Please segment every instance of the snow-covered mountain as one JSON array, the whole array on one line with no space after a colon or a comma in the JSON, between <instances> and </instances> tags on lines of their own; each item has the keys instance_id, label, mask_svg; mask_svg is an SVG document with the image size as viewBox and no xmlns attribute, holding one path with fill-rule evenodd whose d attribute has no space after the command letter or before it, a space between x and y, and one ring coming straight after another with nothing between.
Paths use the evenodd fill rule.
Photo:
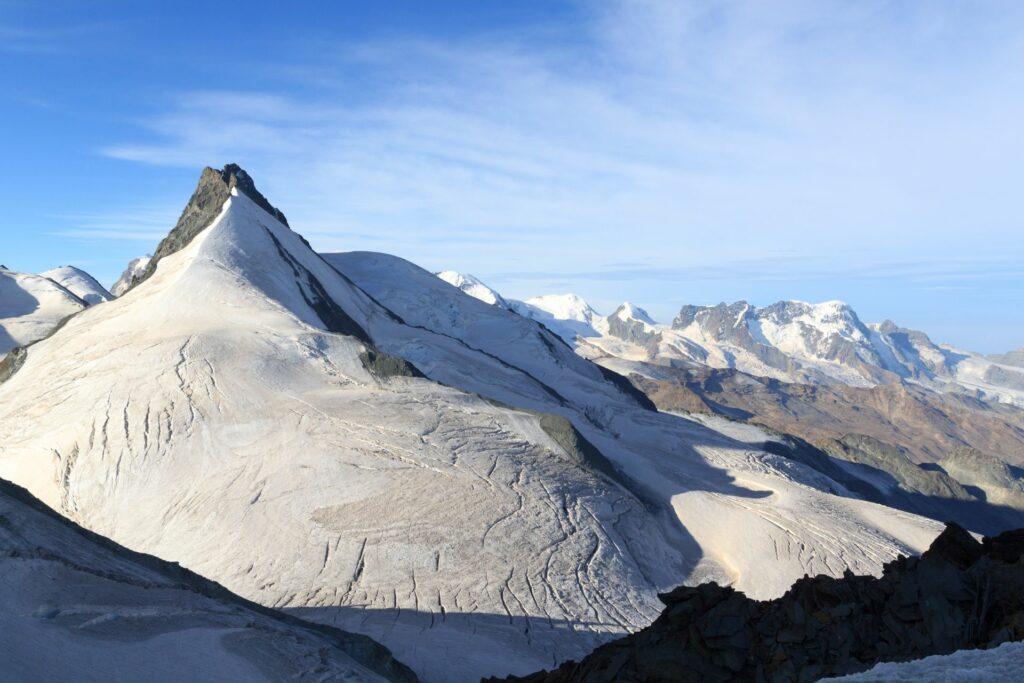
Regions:
<instances>
[{"instance_id":1,"label":"snow-covered mountain","mask_svg":"<svg viewBox=\"0 0 1024 683\"><path fill-rule=\"evenodd\" d=\"M21 488L0 479L0 637L3 660L0 680L25 683L60 681L146 683L177 683L184 680L253 683L261 681L413 681L415 677L383 648L366 638L304 623L247 602L219 586L170 563L133 552L81 528L53 512Z\"/></svg>"},{"instance_id":2,"label":"snow-covered mountain","mask_svg":"<svg viewBox=\"0 0 1024 683\"><path fill-rule=\"evenodd\" d=\"M113 297L94 277L82 270L72 266L62 266L39 274L41 276L53 280L89 305L93 305L111 300Z\"/></svg>"},{"instance_id":3,"label":"snow-covered mountain","mask_svg":"<svg viewBox=\"0 0 1024 683\"><path fill-rule=\"evenodd\" d=\"M843 384L859 388L906 381L939 391L965 392L990 400L1024 406L1024 372L1015 353L989 357L933 342L924 332L903 328L888 320L877 324L864 324L850 306L837 300L815 304L797 301L783 301L761 308L743 301L713 306L684 306L670 325L656 324L646 312L627 303L608 316L602 316L574 294L530 298L525 304L512 303L512 309L539 320L577 347L580 354L592 360L613 359L671 365L686 364L716 368L733 368L752 375L805 384Z\"/></svg>"},{"instance_id":4,"label":"snow-covered mountain","mask_svg":"<svg viewBox=\"0 0 1024 683\"><path fill-rule=\"evenodd\" d=\"M714 578L758 597L777 596L802 574L877 573L885 560L924 548L940 527L932 521L867 502L830 477L765 448L765 434L738 425L697 422L657 411L626 380L582 358L538 321L475 299L407 261L381 254L317 255L236 166L205 170L193 199L134 287L111 302L81 310L51 337L29 347L20 368L0 386L0 476L10 478L68 517L131 548L180 562L250 600L376 638L427 681L477 680L483 675L526 673L587 653L595 644L645 625L660 611L657 593L680 583ZM567 311L585 316L587 311L568 301Z\"/></svg>"},{"instance_id":5,"label":"snow-covered mountain","mask_svg":"<svg viewBox=\"0 0 1024 683\"><path fill-rule=\"evenodd\" d=\"M510 307L503 297L494 290L472 275L460 273L455 271L442 271L435 274L442 280L445 281L469 295L486 303L508 309Z\"/></svg>"},{"instance_id":6,"label":"snow-covered mountain","mask_svg":"<svg viewBox=\"0 0 1024 683\"><path fill-rule=\"evenodd\" d=\"M43 275L16 272L0 267L0 357L18 346L24 346L45 337L65 318L84 309L88 303L65 287L52 279Z\"/></svg>"},{"instance_id":7,"label":"snow-covered mountain","mask_svg":"<svg viewBox=\"0 0 1024 683\"><path fill-rule=\"evenodd\" d=\"M579 337L597 336L607 331L604 320L586 301L573 293L535 297L525 301L505 298L492 288L473 276L455 271L442 271L436 273L437 277L457 287L467 294L481 301L513 311L522 316L539 322L571 344Z\"/></svg>"},{"instance_id":8,"label":"snow-covered mountain","mask_svg":"<svg viewBox=\"0 0 1024 683\"><path fill-rule=\"evenodd\" d=\"M572 293L548 295L531 298L525 301L511 300L510 309L521 315L540 322L571 344L579 337L599 336L607 332L604 320L584 299Z\"/></svg>"},{"instance_id":9,"label":"snow-covered mountain","mask_svg":"<svg viewBox=\"0 0 1024 683\"><path fill-rule=\"evenodd\" d=\"M116 297L122 295L133 285L136 280L141 278L146 271L152 256L146 255L131 260L126 268L111 288L112 295Z\"/></svg>"}]
</instances>

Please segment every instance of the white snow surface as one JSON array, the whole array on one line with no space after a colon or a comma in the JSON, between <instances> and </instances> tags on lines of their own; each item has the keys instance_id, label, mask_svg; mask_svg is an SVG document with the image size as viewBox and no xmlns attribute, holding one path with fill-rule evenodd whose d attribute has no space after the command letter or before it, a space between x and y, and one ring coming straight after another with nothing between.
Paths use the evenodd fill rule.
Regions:
<instances>
[{"instance_id":1,"label":"white snow surface","mask_svg":"<svg viewBox=\"0 0 1024 683\"><path fill-rule=\"evenodd\" d=\"M385 681L382 677L361 666L322 634L253 610L240 601L190 590L167 564L149 558L146 564L122 549L89 537L49 510L9 494L10 485L0 481L0 651L0 680L22 683L50 683L54 681L152 683L188 681L249 682L290 680L303 681Z\"/></svg>"},{"instance_id":2,"label":"white snow surface","mask_svg":"<svg viewBox=\"0 0 1024 683\"><path fill-rule=\"evenodd\" d=\"M40 276L51 279L90 305L96 304L111 300L113 297L94 277L82 270L72 266L62 266L39 274Z\"/></svg>"},{"instance_id":3,"label":"white snow surface","mask_svg":"<svg viewBox=\"0 0 1024 683\"><path fill-rule=\"evenodd\" d=\"M508 303L493 289L472 275L460 273L456 271L442 271L435 274L442 280L450 284L471 296L486 303L508 309Z\"/></svg>"},{"instance_id":4,"label":"white snow surface","mask_svg":"<svg viewBox=\"0 0 1024 683\"><path fill-rule=\"evenodd\" d=\"M471 681L486 675L524 674L584 655L599 643L645 626L662 610L656 592L714 577L761 599L778 596L803 574L876 573L896 555L923 551L941 528L936 522L833 493L838 485L810 470L703 424L643 409L594 365L536 322L473 298L405 260L382 254L352 253L321 256L244 196L233 196L218 219L181 251L162 259L153 277L110 303L84 310L53 336L31 347L23 367L0 387L0 476L16 481L71 519L132 548L179 562L251 600L368 635L384 643L426 681ZM380 351L406 359L430 379L374 377L359 360L368 343L328 331L315 306L341 309ZM581 462L539 413L563 416L601 453Z\"/></svg>"},{"instance_id":5,"label":"white snow surface","mask_svg":"<svg viewBox=\"0 0 1024 683\"><path fill-rule=\"evenodd\" d=\"M1024 667L1024 642L1003 643L988 650L962 650L947 655L933 656L908 662L879 664L865 672L842 677L822 679L822 683L829 682L856 683L891 683L928 681L932 683L1009 683L1020 680Z\"/></svg>"},{"instance_id":6,"label":"white snow surface","mask_svg":"<svg viewBox=\"0 0 1024 683\"><path fill-rule=\"evenodd\" d=\"M45 276L17 272L0 268L0 356L19 346L24 346L45 337L64 319L86 307L86 302L61 285Z\"/></svg>"},{"instance_id":7,"label":"white snow surface","mask_svg":"<svg viewBox=\"0 0 1024 683\"><path fill-rule=\"evenodd\" d=\"M647 312L647 311L627 301L620 305L612 314L622 320L634 320L642 322L649 325L655 325L657 324Z\"/></svg>"},{"instance_id":8,"label":"white snow surface","mask_svg":"<svg viewBox=\"0 0 1024 683\"><path fill-rule=\"evenodd\" d=\"M111 288L110 291L114 297L118 297L125 293L131 285L134 278L142 274L146 269L152 256L146 255L131 260L126 268L118 279Z\"/></svg>"},{"instance_id":9,"label":"white snow surface","mask_svg":"<svg viewBox=\"0 0 1024 683\"><path fill-rule=\"evenodd\" d=\"M522 316L540 322L572 345L580 338L598 336L607 332L607 322L584 300L574 293L558 294L531 298L525 301L509 300L510 309Z\"/></svg>"}]
</instances>

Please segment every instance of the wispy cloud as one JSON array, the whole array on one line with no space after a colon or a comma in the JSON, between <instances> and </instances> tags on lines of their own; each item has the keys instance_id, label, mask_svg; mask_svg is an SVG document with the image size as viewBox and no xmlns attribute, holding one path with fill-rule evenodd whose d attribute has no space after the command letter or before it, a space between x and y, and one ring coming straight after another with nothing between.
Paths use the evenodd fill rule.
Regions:
<instances>
[{"instance_id":1,"label":"wispy cloud","mask_svg":"<svg viewBox=\"0 0 1024 683\"><path fill-rule=\"evenodd\" d=\"M96 22L61 25L52 23L44 25L34 22L16 20L7 16L0 16L0 53L29 56L36 55L65 55L74 53L86 44L95 44L95 40L110 30L111 24ZM4 11L4 6L0 3L0 12Z\"/></svg>"},{"instance_id":2,"label":"wispy cloud","mask_svg":"<svg viewBox=\"0 0 1024 683\"><path fill-rule=\"evenodd\" d=\"M638 0L583 5L584 19L561 44L536 34L494 35L452 43L429 39L316 46L315 55L297 49L294 64L254 65L272 71L279 85L258 92L221 90L171 93L156 114L141 121L139 132L102 150L111 157L150 164L193 167L236 160L248 166L262 186L319 249L380 249L399 253L431 268L451 267L526 281L530 272L613 280L634 299L655 287L659 278L803 281L843 274L855 280L894 278L919 286L950 286L948 281L1020 276L1012 266L990 270L969 265L1024 259L1019 206L1015 204L1024 153L1024 69L1024 5L1019 4L809 0L785 2ZM612 261L645 264L640 267L596 267Z\"/></svg>"},{"instance_id":3,"label":"wispy cloud","mask_svg":"<svg viewBox=\"0 0 1024 683\"><path fill-rule=\"evenodd\" d=\"M123 209L107 214L60 215L50 217L54 222L64 226L51 232L54 236L85 240L141 241L156 244L174 225L181 210L169 207L158 209L136 207Z\"/></svg>"}]
</instances>

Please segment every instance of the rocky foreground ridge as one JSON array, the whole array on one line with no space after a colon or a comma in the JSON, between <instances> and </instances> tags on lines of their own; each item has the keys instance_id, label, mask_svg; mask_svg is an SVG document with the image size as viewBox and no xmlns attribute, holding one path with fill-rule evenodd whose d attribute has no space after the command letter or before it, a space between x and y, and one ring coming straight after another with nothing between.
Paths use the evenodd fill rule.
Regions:
<instances>
[{"instance_id":1,"label":"rocky foreground ridge","mask_svg":"<svg viewBox=\"0 0 1024 683\"><path fill-rule=\"evenodd\" d=\"M804 577L777 600L758 602L733 589L709 583L694 587L681 587L660 596L667 608L650 627L600 647L580 662L568 662L555 670L507 680L531 683L699 681L706 683L731 681L802 682L863 671L880 662L909 660L963 649L988 648L1024 638L1024 528L978 541L961 527L951 523L921 557L901 557L885 566L882 576Z\"/></svg>"}]
</instances>

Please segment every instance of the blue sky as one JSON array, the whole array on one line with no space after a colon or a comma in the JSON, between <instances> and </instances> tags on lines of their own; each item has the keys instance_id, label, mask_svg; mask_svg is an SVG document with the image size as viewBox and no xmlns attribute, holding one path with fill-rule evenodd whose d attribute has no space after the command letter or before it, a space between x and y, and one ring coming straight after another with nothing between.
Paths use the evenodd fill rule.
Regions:
<instances>
[{"instance_id":1,"label":"blue sky","mask_svg":"<svg viewBox=\"0 0 1024 683\"><path fill-rule=\"evenodd\" d=\"M111 283L129 259L150 251L175 221L203 165L239 162L318 250L377 250L399 254L433 270L456 269L477 275L510 297L575 290L605 312L627 298L667 321L681 304L744 300L761 305L783 298L848 300L868 322L889 318L966 348L990 353L1024 345L1024 3L902 0L739 2L652 0L632 2L333 2L163 3L0 0L0 264L31 272L70 262Z\"/></svg>"}]
</instances>

